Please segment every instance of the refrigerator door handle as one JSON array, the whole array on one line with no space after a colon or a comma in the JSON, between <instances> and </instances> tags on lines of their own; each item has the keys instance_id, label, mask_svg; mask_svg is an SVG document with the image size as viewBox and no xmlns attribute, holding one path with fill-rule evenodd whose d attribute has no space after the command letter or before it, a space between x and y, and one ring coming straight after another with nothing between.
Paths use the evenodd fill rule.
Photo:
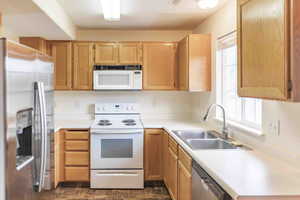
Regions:
<instances>
[{"instance_id":1,"label":"refrigerator door handle","mask_svg":"<svg viewBox=\"0 0 300 200\"><path fill-rule=\"evenodd\" d=\"M44 86L42 82L38 82L36 83L37 85L38 99L40 108L39 109L40 113L41 125L41 137L42 135L41 144L41 161L39 179L38 192L41 192L44 184L44 180L46 171L46 167L47 147L47 132L46 113L45 97L44 90Z\"/></svg>"}]
</instances>

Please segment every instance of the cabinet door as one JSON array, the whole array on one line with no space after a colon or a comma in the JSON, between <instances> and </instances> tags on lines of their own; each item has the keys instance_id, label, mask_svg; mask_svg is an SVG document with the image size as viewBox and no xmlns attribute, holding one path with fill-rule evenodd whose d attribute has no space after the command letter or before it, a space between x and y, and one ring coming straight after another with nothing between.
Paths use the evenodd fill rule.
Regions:
<instances>
[{"instance_id":1,"label":"cabinet door","mask_svg":"<svg viewBox=\"0 0 300 200\"><path fill-rule=\"evenodd\" d=\"M180 41L178 47L179 65L178 63L179 68L178 73L179 71L179 89L182 90L188 90L189 88L188 82L189 78L189 65L188 54L189 56L188 47L188 37L186 37L186 38Z\"/></svg>"},{"instance_id":2,"label":"cabinet door","mask_svg":"<svg viewBox=\"0 0 300 200\"><path fill-rule=\"evenodd\" d=\"M177 65L176 58L176 53L177 45L174 43L143 43L143 60L144 58L143 67L143 83L144 89L149 90L174 90L176 87L175 79L176 63Z\"/></svg>"},{"instance_id":3,"label":"cabinet door","mask_svg":"<svg viewBox=\"0 0 300 200\"><path fill-rule=\"evenodd\" d=\"M191 200L192 192L192 179L191 172L185 167L181 161L178 161L178 200Z\"/></svg>"},{"instance_id":4,"label":"cabinet door","mask_svg":"<svg viewBox=\"0 0 300 200\"><path fill-rule=\"evenodd\" d=\"M168 139L169 137L167 132L164 132L163 137L163 178L165 185L167 185L168 188L168 176L167 178L168 174Z\"/></svg>"},{"instance_id":5,"label":"cabinet door","mask_svg":"<svg viewBox=\"0 0 300 200\"><path fill-rule=\"evenodd\" d=\"M64 150L65 152L64 146L65 148L64 141L64 131L57 131L56 133L55 131L54 142L54 187L56 188L61 181L62 183L65 179L64 166L65 161L64 160Z\"/></svg>"},{"instance_id":6,"label":"cabinet door","mask_svg":"<svg viewBox=\"0 0 300 200\"><path fill-rule=\"evenodd\" d=\"M238 72L238 94L242 97L249 97L286 100L288 97L289 64L288 29L288 22L286 21L289 17L287 9L288 9L288 1L284 0L239 0L238 3Z\"/></svg>"},{"instance_id":7,"label":"cabinet door","mask_svg":"<svg viewBox=\"0 0 300 200\"><path fill-rule=\"evenodd\" d=\"M92 79L93 69L93 43L73 43L73 52L74 56L73 57L74 61L73 62L74 71L73 86L74 84L73 89L78 90L90 90L92 89L92 85L93 77Z\"/></svg>"},{"instance_id":8,"label":"cabinet door","mask_svg":"<svg viewBox=\"0 0 300 200\"><path fill-rule=\"evenodd\" d=\"M96 64L113 65L118 63L118 45L115 43L96 43L95 46L95 62Z\"/></svg>"},{"instance_id":9,"label":"cabinet door","mask_svg":"<svg viewBox=\"0 0 300 200\"><path fill-rule=\"evenodd\" d=\"M173 200L177 200L177 188L178 184L177 183L178 167L177 169L178 164L177 160L177 156L170 147L168 150L168 169L169 173L167 177L168 177L168 187L170 195L172 199Z\"/></svg>"},{"instance_id":10,"label":"cabinet door","mask_svg":"<svg viewBox=\"0 0 300 200\"><path fill-rule=\"evenodd\" d=\"M142 47L141 43L120 43L119 46L119 64L125 64L123 65L132 64L142 64Z\"/></svg>"},{"instance_id":11,"label":"cabinet door","mask_svg":"<svg viewBox=\"0 0 300 200\"><path fill-rule=\"evenodd\" d=\"M145 132L145 161L144 159L145 165L144 164L145 170L145 180L163 180L163 159L162 161L163 153L163 133L161 129L146 129Z\"/></svg>"},{"instance_id":12,"label":"cabinet door","mask_svg":"<svg viewBox=\"0 0 300 200\"><path fill-rule=\"evenodd\" d=\"M56 42L51 44L52 53L51 54L54 60L55 64L55 89L58 90L71 90L72 88L72 46L71 42Z\"/></svg>"}]
</instances>

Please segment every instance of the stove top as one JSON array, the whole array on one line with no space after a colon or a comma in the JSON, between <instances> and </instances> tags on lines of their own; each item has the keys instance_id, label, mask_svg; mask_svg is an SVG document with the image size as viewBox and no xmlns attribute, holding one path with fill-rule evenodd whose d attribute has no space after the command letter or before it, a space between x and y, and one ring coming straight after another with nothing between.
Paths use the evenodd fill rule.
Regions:
<instances>
[{"instance_id":1,"label":"stove top","mask_svg":"<svg viewBox=\"0 0 300 200\"><path fill-rule=\"evenodd\" d=\"M95 120L91 128L94 129L142 129L143 127L139 114L136 114L132 115L95 115Z\"/></svg>"}]
</instances>

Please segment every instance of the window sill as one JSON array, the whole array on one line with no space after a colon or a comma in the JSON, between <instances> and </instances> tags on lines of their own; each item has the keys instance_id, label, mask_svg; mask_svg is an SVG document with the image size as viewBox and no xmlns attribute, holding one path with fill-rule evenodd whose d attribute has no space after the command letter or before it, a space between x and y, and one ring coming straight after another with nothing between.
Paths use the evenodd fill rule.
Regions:
<instances>
[{"instance_id":1,"label":"window sill","mask_svg":"<svg viewBox=\"0 0 300 200\"><path fill-rule=\"evenodd\" d=\"M257 129L253 128L243 125L240 124L232 121L227 120L227 122L226 122L228 126L234 130L243 132L248 133L255 136L264 136L264 134L261 129ZM218 123L223 123L223 120L219 118L214 118L214 120Z\"/></svg>"}]
</instances>

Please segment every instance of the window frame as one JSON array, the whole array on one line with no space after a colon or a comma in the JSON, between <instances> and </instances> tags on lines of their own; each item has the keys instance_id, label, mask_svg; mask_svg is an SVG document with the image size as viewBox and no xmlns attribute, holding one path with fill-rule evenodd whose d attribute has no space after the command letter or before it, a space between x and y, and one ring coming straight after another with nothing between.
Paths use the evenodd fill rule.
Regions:
<instances>
[{"instance_id":1,"label":"window frame","mask_svg":"<svg viewBox=\"0 0 300 200\"><path fill-rule=\"evenodd\" d=\"M224 105L224 87L223 87L225 79L224 78L224 66L225 66L223 57L224 49L232 47L237 46L237 42L236 31L235 31L217 39L216 58L215 63L216 61L216 70L215 74L216 80L215 82L216 86L216 102L221 105ZM227 113L226 118L229 124L236 127L250 132L254 132L258 135L261 135L262 127L262 101L259 107L261 111L260 118L259 116L260 123L256 123L246 120L246 116L245 112L246 106L246 102L247 98L239 97L240 102L237 111L239 116L236 117L240 120L231 118ZM217 110L215 114L215 118L219 121L223 121L221 114L221 112ZM226 46L225 41L229 41ZM252 99L261 101L260 99ZM237 67L237 62L236 65Z\"/></svg>"}]
</instances>

